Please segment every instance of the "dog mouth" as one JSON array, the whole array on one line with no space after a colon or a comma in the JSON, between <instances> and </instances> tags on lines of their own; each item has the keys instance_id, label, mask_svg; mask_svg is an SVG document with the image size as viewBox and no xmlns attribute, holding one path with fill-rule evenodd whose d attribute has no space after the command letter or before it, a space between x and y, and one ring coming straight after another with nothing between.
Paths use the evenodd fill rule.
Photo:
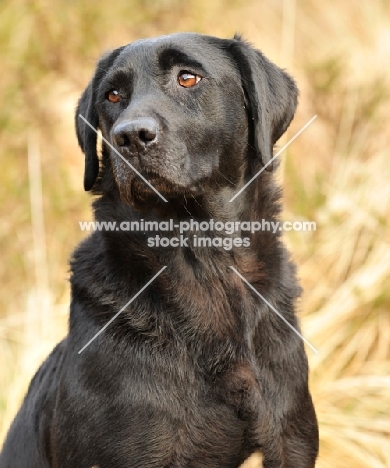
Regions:
<instances>
[{"instance_id":1,"label":"dog mouth","mask_svg":"<svg viewBox=\"0 0 390 468\"><path fill-rule=\"evenodd\" d=\"M114 177L120 193L121 198L127 203L131 205L134 200L151 200L181 197L184 195L193 196L198 196L204 192L204 178L198 178L177 161L166 164L162 155L156 156L143 157L139 154L125 160L112 154L112 162Z\"/></svg>"},{"instance_id":2,"label":"dog mouth","mask_svg":"<svg viewBox=\"0 0 390 468\"><path fill-rule=\"evenodd\" d=\"M180 198L184 196L198 196L204 193L204 186L200 181L187 184L184 175L182 180L176 178L167 176L154 169L140 170L137 167L135 171L128 167L126 171L119 171L114 168L114 175L121 199L126 203L132 206L148 206L156 204L159 200L165 202L170 199Z\"/></svg>"},{"instance_id":3,"label":"dog mouth","mask_svg":"<svg viewBox=\"0 0 390 468\"><path fill-rule=\"evenodd\" d=\"M160 174L152 173L147 173L144 180L139 177L133 179L132 184L136 187L138 191L143 190L147 192L151 191L156 193L156 190L163 195L174 197L185 194L192 195L199 195L203 190L202 184L200 182L188 184L185 184L171 180Z\"/></svg>"}]
</instances>

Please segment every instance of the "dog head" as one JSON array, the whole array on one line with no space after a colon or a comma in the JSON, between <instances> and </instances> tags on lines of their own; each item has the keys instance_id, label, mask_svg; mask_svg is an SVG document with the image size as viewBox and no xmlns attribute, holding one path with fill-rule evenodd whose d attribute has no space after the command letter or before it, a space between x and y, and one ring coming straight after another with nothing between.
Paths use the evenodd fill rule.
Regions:
<instances>
[{"instance_id":1,"label":"dog head","mask_svg":"<svg viewBox=\"0 0 390 468\"><path fill-rule=\"evenodd\" d=\"M79 101L76 117L78 141L85 155L85 169L84 188L89 191L94 185L99 172L96 129L100 129L103 137L103 151L107 152L121 198L131 204L136 199L155 195L144 179L169 199L185 194L197 196L207 190L211 182L237 187L243 180L247 160L251 152L269 169L273 155L273 146L289 125L297 105L297 91L294 81L285 73L239 37L227 40L191 33L179 33L152 39L141 40L115 50L102 58L97 66L95 74Z\"/></svg>"}]
</instances>

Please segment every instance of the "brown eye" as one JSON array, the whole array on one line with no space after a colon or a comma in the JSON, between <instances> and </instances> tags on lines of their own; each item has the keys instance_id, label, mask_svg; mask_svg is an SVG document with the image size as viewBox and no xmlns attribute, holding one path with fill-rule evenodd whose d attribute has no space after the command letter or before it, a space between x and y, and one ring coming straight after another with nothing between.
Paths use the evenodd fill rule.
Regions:
<instances>
[{"instance_id":1,"label":"brown eye","mask_svg":"<svg viewBox=\"0 0 390 468\"><path fill-rule=\"evenodd\" d=\"M107 92L106 97L111 103L118 103L120 100L120 96L119 92L115 89L111 89L111 90Z\"/></svg>"},{"instance_id":2,"label":"brown eye","mask_svg":"<svg viewBox=\"0 0 390 468\"><path fill-rule=\"evenodd\" d=\"M195 86L202 78L198 75L186 71L182 71L181 73L180 71L178 78L178 82L182 87L189 88Z\"/></svg>"}]
</instances>

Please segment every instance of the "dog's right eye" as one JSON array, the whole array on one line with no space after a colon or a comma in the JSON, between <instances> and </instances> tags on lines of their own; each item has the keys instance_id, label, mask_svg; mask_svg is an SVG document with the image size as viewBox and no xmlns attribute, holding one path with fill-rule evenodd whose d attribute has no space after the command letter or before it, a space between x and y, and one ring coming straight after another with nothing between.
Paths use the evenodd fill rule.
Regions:
<instances>
[{"instance_id":1,"label":"dog's right eye","mask_svg":"<svg viewBox=\"0 0 390 468\"><path fill-rule=\"evenodd\" d=\"M115 89L110 89L106 94L106 99L112 103L118 103L120 100L120 96L119 91Z\"/></svg>"}]
</instances>

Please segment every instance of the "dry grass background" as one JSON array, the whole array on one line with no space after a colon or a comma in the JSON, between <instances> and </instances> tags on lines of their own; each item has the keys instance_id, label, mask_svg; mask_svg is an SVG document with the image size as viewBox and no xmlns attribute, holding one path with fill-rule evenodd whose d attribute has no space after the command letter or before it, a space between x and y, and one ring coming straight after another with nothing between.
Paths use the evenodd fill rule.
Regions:
<instances>
[{"instance_id":1,"label":"dry grass background","mask_svg":"<svg viewBox=\"0 0 390 468\"><path fill-rule=\"evenodd\" d=\"M83 158L78 150L73 128L73 111L79 94L88 81L97 57L105 50L137 38L183 30L191 30L228 37L239 30L264 53L295 76L301 90L300 107L288 135L292 136L315 113L319 118L285 151L280 176L285 186L285 220L306 219L316 221L317 231L309 233L286 233L285 238L294 253L305 290L300 312L304 334L320 351L316 355L308 348L311 370L311 387L319 419L321 444L318 468L390 468L390 181L388 112L390 91L387 69L390 55L390 4L385 0L339 2L308 0L215 0L162 1L118 0L114 3L105 0L70 2L63 0L4 0L0 5L1 94L0 121L1 172L0 177L0 204L2 211L0 230L0 284L0 437L1 441L25 393L28 382L53 345L65 334L68 310L67 258L82 235L78 228L78 220L90 219L89 196L82 191ZM261 465L254 458L246 466L253 468Z\"/></svg>"}]
</instances>

